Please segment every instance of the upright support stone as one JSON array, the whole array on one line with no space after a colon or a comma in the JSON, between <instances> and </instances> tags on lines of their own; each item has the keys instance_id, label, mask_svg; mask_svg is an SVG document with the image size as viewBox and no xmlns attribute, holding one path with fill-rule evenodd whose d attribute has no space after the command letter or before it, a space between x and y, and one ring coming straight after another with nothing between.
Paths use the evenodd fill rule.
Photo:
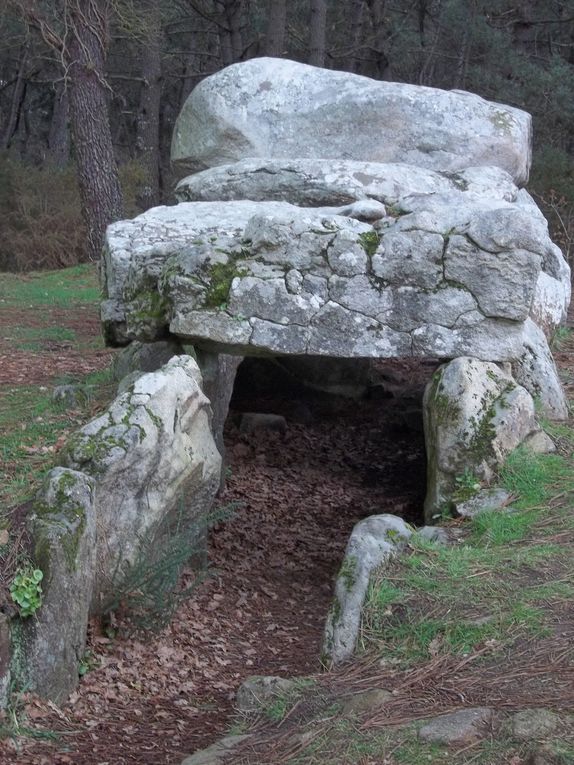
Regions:
<instances>
[{"instance_id":1,"label":"upright support stone","mask_svg":"<svg viewBox=\"0 0 574 765\"><path fill-rule=\"evenodd\" d=\"M539 429L536 422L534 402L529 393L496 364L468 357L455 359L437 370L425 390L423 405L424 426L427 455L427 493L425 503L425 521L432 524L444 512L449 512L454 499L469 499L480 483L489 483L496 469L502 465L508 454Z\"/></svg>"},{"instance_id":2,"label":"upright support stone","mask_svg":"<svg viewBox=\"0 0 574 765\"><path fill-rule=\"evenodd\" d=\"M210 401L212 410L212 431L217 448L222 458L220 489L225 485L225 446L223 436L224 425L229 411L229 406L233 391L236 374L243 357L212 353L198 349L196 353L198 364L201 370L203 381L203 391Z\"/></svg>"},{"instance_id":3,"label":"upright support stone","mask_svg":"<svg viewBox=\"0 0 574 765\"><path fill-rule=\"evenodd\" d=\"M143 375L113 401L106 412L86 425L72 437L62 452L62 459L68 467L81 470L96 479L96 508L98 527L97 552L97 577L92 603L93 613L99 613L112 600L125 572L135 565L151 566L162 558L161 540L170 536L165 532L178 523L193 535L198 549L189 549L200 558L205 538L207 517L220 481L221 460L211 432L211 411L209 402L202 390L201 373L195 360L186 354L172 358L161 370Z\"/></svg>"},{"instance_id":4,"label":"upright support stone","mask_svg":"<svg viewBox=\"0 0 574 765\"><path fill-rule=\"evenodd\" d=\"M553 420L564 420L568 418L568 406L562 385L544 332L531 320L526 320L524 330L524 349L521 355L512 365L513 376L519 384L528 390L538 404L543 415Z\"/></svg>"},{"instance_id":5,"label":"upright support stone","mask_svg":"<svg viewBox=\"0 0 574 765\"><path fill-rule=\"evenodd\" d=\"M351 658L354 653L360 629L362 610L371 576L376 569L381 566L405 544L412 532L402 518L388 514L369 517L359 522L353 529L337 579L333 603L327 618L323 643L322 660L324 664L339 664Z\"/></svg>"},{"instance_id":6,"label":"upright support stone","mask_svg":"<svg viewBox=\"0 0 574 765\"><path fill-rule=\"evenodd\" d=\"M8 705L11 680L11 649L10 626L8 617L4 614L0 613L0 709L4 709Z\"/></svg>"},{"instance_id":7,"label":"upright support stone","mask_svg":"<svg viewBox=\"0 0 574 765\"><path fill-rule=\"evenodd\" d=\"M78 666L85 652L86 634L89 609L95 577L96 555L96 521L94 503L95 480L83 473L63 468L54 468L47 476L31 521L31 530L34 546L34 563L43 573L43 601L37 613L18 621L14 635L15 651L23 656L17 671L24 675L16 677L20 684L57 703L61 703L78 684Z\"/></svg>"}]
</instances>

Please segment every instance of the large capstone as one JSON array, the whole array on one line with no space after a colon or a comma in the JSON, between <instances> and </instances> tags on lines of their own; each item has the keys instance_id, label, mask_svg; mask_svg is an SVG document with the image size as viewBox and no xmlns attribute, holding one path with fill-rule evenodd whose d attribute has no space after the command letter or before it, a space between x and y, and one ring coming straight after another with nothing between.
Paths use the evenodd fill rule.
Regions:
<instances>
[{"instance_id":1,"label":"large capstone","mask_svg":"<svg viewBox=\"0 0 574 765\"><path fill-rule=\"evenodd\" d=\"M328 159L408 163L419 167L452 172L474 165L489 165L504 168L520 185L527 180L531 161L531 118L525 112L460 91L448 91L399 83L378 81L354 74L318 68L283 59L256 58L247 62L233 65L204 80L193 90L176 122L172 145L172 160L184 170L195 171L252 157Z\"/></svg>"},{"instance_id":2,"label":"large capstone","mask_svg":"<svg viewBox=\"0 0 574 765\"><path fill-rule=\"evenodd\" d=\"M417 356L451 358L463 355L498 361L519 359L524 353L525 324L535 303L542 314L540 284L555 286L547 324L563 317L569 297L569 271L558 248L551 242L545 222L517 203L462 190L403 198L393 216L381 212L375 223L357 219L353 203L346 208L303 208L283 202L195 202L153 209L133 220L113 224L108 230L104 272L107 296L101 313L110 338L152 340L169 333L219 353L330 356L339 358Z\"/></svg>"}]
</instances>

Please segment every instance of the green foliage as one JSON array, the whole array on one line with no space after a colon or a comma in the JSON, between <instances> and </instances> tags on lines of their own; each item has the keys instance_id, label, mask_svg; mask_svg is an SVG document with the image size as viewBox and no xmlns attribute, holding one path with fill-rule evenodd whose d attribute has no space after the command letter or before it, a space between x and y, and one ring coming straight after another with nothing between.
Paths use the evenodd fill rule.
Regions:
<instances>
[{"instance_id":1,"label":"green foliage","mask_svg":"<svg viewBox=\"0 0 574 765\"><path fill-rule=\"evenodd\" d=\"M31 567L26 567L17 571L10 588L10 593L13 600L19 607L20 616L25 617L31 616L40 608L42 601L42 590L40 582L43 580L43 572L39 569L35 569Z\"/></svg>"},{"instance_id":2,"label":"green foliage","mask_svg":"<svg viewBox=\"0 0 574 765\"><path fill-rule=\"evenodd\" d=\"M453 500L461 502L468 500L475 496L481 487L480 481L476 477L472 471L466 468L462 474L455 476L455 489L453 493Z\"/></svg>"},{"instance_id":3,"label":"green foliage","mask_svg":"<svg viewBox=\"0 0 574 765\"><path fill-rule=\"evenodd\" d=\"M373 257L377 250L380 243L380 236L377 232L373 230L373 231L364 232L359 235L359 241L366 253L369 257Z\"/></svg>"}]
</instances>

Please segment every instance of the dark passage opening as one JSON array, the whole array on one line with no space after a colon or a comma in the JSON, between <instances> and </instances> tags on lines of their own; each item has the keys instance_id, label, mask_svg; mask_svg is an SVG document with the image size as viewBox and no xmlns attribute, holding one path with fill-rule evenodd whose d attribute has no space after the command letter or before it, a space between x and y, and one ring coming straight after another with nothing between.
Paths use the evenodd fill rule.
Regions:
<instances>
[{"instance_id":1,"label":"dark passage opening","mask_svg":"<svg viewBox=\"0 0 574 765\"><path fill-rule=\"evenodd\" d=\"M225 609L238 602L233 627L244 648L245 674L299 675L318 671L323 631L337 573L353 525L372 514L390 513L399 515L412 524L421 525L426 478L422 417L422 392L438 362L406 360L367 363L369 377L365 378L363 360L348 361L348 374L329 373L327 383L333 393L315 388L326 379L302 381L314 373L279 359L246 359L239 368L225 431L228 469L226 487L220 498L221 504L240 503L232 519L215 527L210 536L210 563L220 572ZM246 413L272 414L280 417L255 428Z\"/></svg>"}]
</instances>

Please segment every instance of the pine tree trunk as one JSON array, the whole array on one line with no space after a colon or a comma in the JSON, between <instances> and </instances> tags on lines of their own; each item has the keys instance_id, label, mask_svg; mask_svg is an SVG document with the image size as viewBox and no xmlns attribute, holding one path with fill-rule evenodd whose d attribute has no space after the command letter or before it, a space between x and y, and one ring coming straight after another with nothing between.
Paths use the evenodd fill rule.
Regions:
<instances>
[{"instance_id":1,"label":"pine tree trunk","mask_svg":"<svg viewBox=\"0 0 574 765\"><path fill-rule=\"evenodd\" d=\"M326 18L327 10L326 0L311 0L310 7L311 16L310 19L310 37L309 50L310 48L308 63L316 66L323 67L325 63Z\"/></svg>"},{"instance_id":2,"label":"pine tree trunk","mask_svg":"<svg viewBox=\"0 0 574 765\"><path fill-rule=\"evenodd\" d=\"M266 56L280 57L285 54L285 45L286 27L287 11L286 0L270 0L268 7L268 17L266 30L264 51Z\"/></svg>"},{"instance_id":3,"label":"pine tree trunk","mask_svg":"<svg viewBox=\"0 0 574 765\"><path fill-rule=\"evenodd\" d=\"M23 45L20 55L17 77L15 82L7 121L0 137L0 149L7 149L10 145L19 123L25 96L27 82L26 75L26 71L28 59L28 43Z\"/></svg>"},{"instance_id":4,"label":"pine tree trunk","mask_svg":"<svg viewBox=\"0 0 574 765\"><path fill-rule=\"evenodd\" d=\"M69 162L70 158L69 110L69 102L68 93L61 81L55 86L53 110L48 139L49 158L52 164L58 167L63 167Z\"/></svg>"},{"instance_id":5,"label":"pine tree trunk","mask_svg":"<svg viewBox=\"0 0 574 765\"><path fill-rule=\"evenodd\" d=\"M161 74L161 22L158 5L153 1L148 0L149 12L147 19L147 32L142 53L142 76L143 82L138 112L136 145L137 153L145 173L145 181L138 198L138 204L143 211L160 203L160 163L159 152L160 130Z\"/></svg>"},{"instance_id":6,"label":"pine tree trunk","mask_svg":"<svg viewBox=\"0 0 574 765\"><path fill-rule=\"evenodd\" d=\"M70 117L75 151L82 209L88 232L88 255L93 260L99 259L107 225L122 217L122 197L111 138L104 76L105 44L107 37L108 8L106 2L95 0L76 0L68 12L70 39L65 51L69 81Z\"/></svg>"}]
</instances>

